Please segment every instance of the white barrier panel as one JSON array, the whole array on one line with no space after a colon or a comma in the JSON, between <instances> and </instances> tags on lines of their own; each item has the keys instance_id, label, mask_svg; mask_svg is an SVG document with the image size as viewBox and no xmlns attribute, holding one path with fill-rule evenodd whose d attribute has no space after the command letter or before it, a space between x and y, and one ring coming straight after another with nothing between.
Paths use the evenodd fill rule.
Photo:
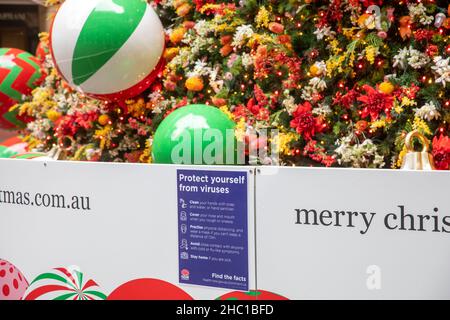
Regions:
<instances>
[{"instance_id":1,"label":"white barrier panel","mask_svg":"<svg viewBox=\"0 0 450 320\"><path fill-rule=\"evenodd\" d=\"M253 190L254 176L249 168L230 167L198 168L183 167L184 178L176 174L181 167L95 163L37 162L22 160L0 160L0 257L14 264L30 282L43 273L62 274L52 268L63 267L73 275L83 273L82 287L88 279L93 279L98 285L98 290L108 296L114 289L132 280L144 278L158 279L174 285L196 299L215 299L237 287L242 290L255 289L254 227ZM155 287L156 294L162 297L180 298L184 296L169 285L167 288ZM31 297L38 297L54 279L36 281L33 286L42 286ZM194 279L199 271L212 274L210 279ZM188 248L179 248L186 232L192 237L187 239ZM179 267L191 258L194 270ZM215 178L227 177L230 170L234 170L226 182L210 181ZM210 187L205 191L197 190L191 193L195 185ZM227 289L196 286L204 281L205 285L223 287ZM217 230L208 226L211 222L222 228ZM41 296L56 298L58 292ZM237 218L232 215L246 215L246 221L241 220L243 216ZM226 248L228 242L235 243L234 247ZM181 193L183 199L177 197L177 188ZM204 259L211 261L203 264Z\"/></svg>"},{"instance_id":2,"label":"white barrier panel","mask_svg":"<svg viewBox=\"0 0 450 320\"><path fill-rule=\"evenodd\" d=\"M125 297L138 290L157 297L186 298L186 294L195 299L236 298L250 297L236 291L259 290L253 297L303 299L381 299L450 298L450 227L449 172L412 172L368 170L293 168L261 168L255 178L250 167L190 167L58 162L37 162L22 160L0 160L0 257L14 264L30 282L41 274L41 279L32 284L26 294L28 298L54 298L62 296L62 292L41 293L55 285L55 277L61 276L71 286L71 276L84 274L74 286L87 285L89 278L99 285L85 290L88 295L95 289L106 296ZM136 287L127 287L131 280Z\"/></svg>"},{"instance_id":3,"label":"white barrier panel","mask_svg":"<svg viewBox=\"0 0 450 320\"><path fill-rule=\"evenodd\" d=\"M273 291L293 299L450 299L450 172L404 172L400 171L296 168L262 168L256 178L257 288Z\"/></svg>"}]
</instances>

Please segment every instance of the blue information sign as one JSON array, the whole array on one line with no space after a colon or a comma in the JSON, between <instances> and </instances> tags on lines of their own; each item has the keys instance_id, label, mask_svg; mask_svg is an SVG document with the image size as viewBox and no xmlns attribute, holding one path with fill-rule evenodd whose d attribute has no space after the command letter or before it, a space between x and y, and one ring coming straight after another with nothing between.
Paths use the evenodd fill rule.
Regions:
<instances>
[{"instance_id":1,"label":"blue information sign","mask_svg":"<svg viewBox=\"0 0 450 320\"><path fill-rule=\"evenodd\" d=\"M179 238L179 275L180 283L239 290L248 291L249 287L248 275L249 271L248 242L248 172L189 170L177 170Z\"/></svg>"}]
</instances>

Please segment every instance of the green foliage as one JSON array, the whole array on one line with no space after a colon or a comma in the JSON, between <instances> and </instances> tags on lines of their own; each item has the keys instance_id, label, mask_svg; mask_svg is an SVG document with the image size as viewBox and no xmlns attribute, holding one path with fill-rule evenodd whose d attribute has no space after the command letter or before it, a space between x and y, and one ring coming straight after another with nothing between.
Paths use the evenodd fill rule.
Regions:
<instances>
[{"instance_id":1,"label":"green foliage","mask_svg":"<svg viewBox=\"0 0 450 320\"><path fill-rule=\"evenodd\" d=\"M383 43L383 41L377 34L373 33L369 33L366 38L365 41L370 45L374 47L380 47Z\"/></svg>"}]
</instances>

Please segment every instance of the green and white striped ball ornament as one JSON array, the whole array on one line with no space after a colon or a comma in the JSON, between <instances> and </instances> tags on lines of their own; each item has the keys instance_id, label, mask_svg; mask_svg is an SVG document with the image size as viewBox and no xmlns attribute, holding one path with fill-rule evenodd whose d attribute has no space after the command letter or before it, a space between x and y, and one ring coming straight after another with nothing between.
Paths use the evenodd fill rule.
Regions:
<instances>
[{"instance_id":1,"label":"green and white striped ball ornament","mask_svg":"<svg viewBox=\"0 0 450 320\"><path fill-rule=\"evenodd\" d=\"M56 14L51 30L50 41L51 51L55 65L62 76L72 87L85 94L93 97L111 101L127 99L140 94L151 85L161 70L163 63L163 53L165 46L165 38L164 29L159 18L153 9L146 1L140 0L66 0Z\"/></svg>"}]
</instances>

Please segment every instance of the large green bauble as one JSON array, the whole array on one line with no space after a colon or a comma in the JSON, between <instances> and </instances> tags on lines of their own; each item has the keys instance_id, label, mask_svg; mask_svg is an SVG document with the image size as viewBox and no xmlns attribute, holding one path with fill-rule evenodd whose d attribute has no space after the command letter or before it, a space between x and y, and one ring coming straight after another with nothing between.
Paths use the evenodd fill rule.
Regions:
<instances>
[{"instance_id":1,"label":"large green bauble","mask_svg":"<svg viewBox=\"0 0 450 320\"><path fill-rule=\"evenodd\" d=\"M170 114L160 125L155 134L152 149L153 162L160 164L195 164L214 165L227 164L231 165L237 163L236 154L235 123L223 112L217 108L205 105L190 105L181 108Z\"/></svg>"}]
</instances>

